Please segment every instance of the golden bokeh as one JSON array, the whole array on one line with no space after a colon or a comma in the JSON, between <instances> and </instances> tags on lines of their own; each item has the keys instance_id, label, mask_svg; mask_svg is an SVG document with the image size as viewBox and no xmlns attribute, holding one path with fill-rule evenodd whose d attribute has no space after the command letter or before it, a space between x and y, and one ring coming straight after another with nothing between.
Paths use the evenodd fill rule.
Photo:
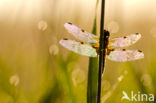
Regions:
<instances>
[{"instance_id":1,"label":"golden bokeh","mask_svg":"<svg viewBox=\"0 0 156 103\"><path fill-rule=\"evenodd\" d=\"M86 103L87 99L87 86L89 57L81 56L66 49L59 45L59 40L65 37L76 40L76 39L65 30L64 23L70 22L91 33L95 16L97 16L97 32L99 36L100 22L100 3L97 7L97 15L96 12L96 0L0 0L0 103ZM105 72L102 78L103 85L101 98L103 103L131 103L131 101L121 101L123 91L130 93L131 91L149 94L156 94L156 58L155 60L156 54L156 14L155 10L156 6L156 0L106 0L105 17L105 29L109 30L111 34L110 38L112 38L127 35L133 33L142 33L142 38L137 43L125 49L139 49L143 51L145 55L145 58L140 60L123 63L106 60Z\"/></svg>"}]
</instances>

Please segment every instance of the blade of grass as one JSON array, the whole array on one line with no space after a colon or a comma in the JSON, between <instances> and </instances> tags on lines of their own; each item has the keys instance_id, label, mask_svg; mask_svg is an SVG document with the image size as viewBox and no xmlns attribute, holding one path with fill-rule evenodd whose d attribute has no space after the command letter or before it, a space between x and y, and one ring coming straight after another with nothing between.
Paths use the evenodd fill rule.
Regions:
<instances>
[{"instance_id":1,"label":"blade of grass","mask_svg":"<svg viewBox=\"0 0 156 103\"><path fill-rule=\"evenodd\" d=\"M97 89L97 84L98 80L97 82L98 78L98 61L97 57L93 58L94 57L90 57L89 60L89 65L88 76L88 80L87 95L87 103L96 103ZM96 20L95 18L94 23L93 32L91 32L95 34L96 32Z\"/></svg>"},{"instance_id":2,"label":"blade of grass","mask_svg":"<svg viewBox=\"0 0 156 103\"><path fill-rule=\"evenodd\" d=\"M97 82L98 78L98 61L97 57L93 58L91 57L89 58L89 62L88 77L87 92L87 103L96 103L97 90L97 86L98 80ZM95 34L96 36L96 30L97 32L96 25L96 14L97 8L98 0L97 1L95 13L95 17L93 25L92 34Z\"/></svg>"}]
</instances>

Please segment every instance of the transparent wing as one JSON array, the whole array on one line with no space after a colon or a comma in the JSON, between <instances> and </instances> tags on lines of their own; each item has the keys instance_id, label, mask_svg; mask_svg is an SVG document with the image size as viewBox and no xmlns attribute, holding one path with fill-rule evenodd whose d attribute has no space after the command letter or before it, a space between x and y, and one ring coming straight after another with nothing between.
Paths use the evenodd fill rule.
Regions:
<instances>
[{"instance_id":1,"label":"transparent wing","mask_svg":"<svg viewBox=\"0 0 156 103\"><path fill-rule=\"evenodd\" d=\"M131 34L127 36L116 38L115 38L111 40L110 41L109 46L113 47L117 48L116 47L120 48L129 46L136 43L141 37L141 34L137 33L135 34Z\"/></svg>"},{"instance_id":2,"label":"transparent wing","mask_svg":"<svg viewBox=\"0 0 156 103\"><path fill-rule=\"evenodd\" d=\"M60 44L64 47L78 54L86 56L95 57L97 56L96 48L95 50L91 45L87 44L83 44L83 43L68 39L62 39L61 41L60 39Z\"/></svg>"},{"instance_id":3,"label":"transparent wing","mask_svg":"<svg viewBox=\"0 0 156 103\"><path fill-rule=\"evenodd\" d=\"M142 51L138 50L130 50L120 49L116 49L118 50L108 51L109 53L107 57L109 59L113 61L124 62L129 61L136 60L144 58L144 53Z\"/></svg>"},{"instance_id":4,"label":"transparent wing","mask_svg":"<svg viewBox=\"0 0 156 103\"><path fill-rule=\"evenodd\" d=\"M95 39L97 38L98 38L98 37L90 33L85 31L82 29L81 29L75 25L71 23L65 23L64 25L66 29L67 29L69 33L73 34L73 36L77 38L79 40L84 42L93 43L97 43L99 42Z\"/></svg>"}]
</instances>

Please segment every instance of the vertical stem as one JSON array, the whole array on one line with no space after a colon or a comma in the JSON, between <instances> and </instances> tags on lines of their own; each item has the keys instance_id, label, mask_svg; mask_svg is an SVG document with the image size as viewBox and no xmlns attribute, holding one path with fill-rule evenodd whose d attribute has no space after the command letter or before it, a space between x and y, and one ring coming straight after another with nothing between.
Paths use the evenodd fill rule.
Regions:
<instances>
[{"instance_id":1,"label":"vertical stem","mask_svg":"<svg viewBox=\"0 0 156 103\"><path fill-rule=\"evenodd\" d=\"M100 41L99 42L100 46L99 51L99 67L98 82L98 92L97 99L97 103L100 103L101 93L101 85L102 71L104 71L105 57L105 52L107 43L105 42L106 40L105 39L107 38L105 34L104 36L104 16L105 4L105 0L102 0L101 5L101 17L100 32Z\"/></svg>"},{"instance_id":2,"label":"vertical stem","mask_svg":"<svg viewBox=\"0 0 156 103\"><path fill-rule=\"evenodd\" d=\"M89 59L89 63L88 76L87 92L87 103L96 103L97 99L97 95L98 85L97 86L98 82L98 58L96 57L92 58L94 57L90 57ZM92 34L93 34L97 35L96 31L97 33L97 28L96 24L97 16L96 17L97 13L96 14L97 10L98 1L97 0L95 11L95 16L93 25Z\"/></svg>"}]
</instances>

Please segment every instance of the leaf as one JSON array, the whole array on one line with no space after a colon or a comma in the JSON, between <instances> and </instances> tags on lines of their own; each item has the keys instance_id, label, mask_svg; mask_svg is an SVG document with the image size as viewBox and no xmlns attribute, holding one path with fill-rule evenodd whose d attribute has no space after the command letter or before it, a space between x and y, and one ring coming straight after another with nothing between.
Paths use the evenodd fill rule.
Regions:
<instances>
[{"instance_id":1,"label":"leaf","mask_svg":"<svg viewBox=\"0 0 156 103\"><path fill-rule=\"evenodd\" d=\"M89 60L89 65L88 76L88 80L87 95L87 103L96 103L97 90L98 86L97 83L98 85L98 60L96 56L96 58L92 58L92 56Z\"/></svg>"}]
</instances>

